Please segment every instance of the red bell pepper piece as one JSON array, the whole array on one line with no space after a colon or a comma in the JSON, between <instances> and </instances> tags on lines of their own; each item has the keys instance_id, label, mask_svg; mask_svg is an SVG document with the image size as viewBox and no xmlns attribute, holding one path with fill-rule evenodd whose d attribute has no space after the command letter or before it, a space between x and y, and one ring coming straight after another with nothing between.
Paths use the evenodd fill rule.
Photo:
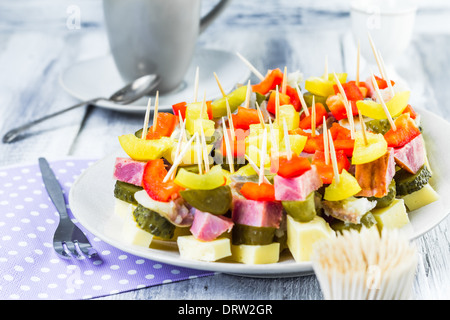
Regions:
<instances>
[{"instance_id":1,"label":"red bell pepper piece","mask_svg":"<svg viewBox=\"0 0 450 320\"><path fill-rule=\"evenodd\" d=\"M283 73L278 67L277 69L273 69L259 84L256 84L252 86L252 91L255 92L265 95L271 90L275 89L277 85L280 86L283 80Z\"/></svg>"},{"instance_id":2,"label":"red bell pepper piece","mask_svg":"<svg viewBox=\"0 0 450 320\"><path fill-rule=\"evenodd\" d=\"M286 94L289 96L290 100L290 104L294 106L294 107L297 112L301 110L302 108L300 97L299 97L296 89L288 85L286 87Z\"/></svg>"},{"instance_id":3,"label":"red bell pepper piece","mask_svg":"<svg viewBox=\"0 0 450 320\"><path fill-rule=\"evenodd\" d=\"M269 97L269 99L266 107L269 112L275 115L276 113L276 91L272 91ZM279 92L279 96L280 106L282 105L291 104L291 100L289 96L289 95Z\"/></svg>"},{"instance_id":4,"label":"red bell pepper piece","mask_svg":"<svg viewBox=\"0 0 450 320\"><path fill-rule=\"evenodd\" d=\"M336 139L338 140L333 140L334 146L336 151L343 151L344 153L347 157L351 157L353 155L354 145L354 140L348 139Z\"/></svg>"},{"instance_id":5,"label":"red bell pepper piece","mask_svg":"<svg viewBox=\"0 0 450 320\"><path fill-rule=\"evenodd\" d=\"M254 182L246 182L240 190L241 194L248 200L263 201L275 201L275 193L274 186L270 184L266 183L259 184Z\"/></svg>"},{"instance_id":6,"label":"red bell pepper piece","mask_svg":"<svg viewBox=\"0 0 450 320\"><path fill-rule=\"evenodd\" d=\"M238 111L237 114L232 114L232 118L235 130L236 129L241 129L245 130L249 129L250 124L255 124L260 123L260 122L257 110L243 107L238 107Z\"/></svg>"},{"instance_id":7,"label":"red bell pepper piece","mask_svg":"<svg viewBox=\"0 0 450 320\"><path fill-rule=\"evenodd\" d=\"M333 140L342 140L351 139L351 134L350 130L340 125L339 123L335 122L334 122L329 130L330 130Z\"/></svg>"},{"instance_id":8,"label":"red bell pepper piece","mask_svg":"<svg viewBox=\"0 0 450 320\"><path fill-rule=\"evenodd\" d=\"M287 155L279 157L279 167L277 173L280 176L286 178L291 178L296 177L301 175L312 168L308 159L304 157L295 154L291 154L291 159L288 159Z\"/></svg>"},{"instance_id":9,"label":"red bell pepper piece","mask_svg":"<svg viewBox=\"0 0 450 320\"><path fill-rule=\"evenodd\" d=\"M417 115L417 114L414 110L411 105L408 104L407 106L402 113L409 113L411 118L412 119L416 119Z\"/></svg>"},{"instance_id":10,"label":"red bell pepper piece","mask_svg":"<svg viewBox=\"0 0 450 320\"><path fill-rule=\"evenodd\" d=\"M177 116L179 116L179 111L181 114L181 116L183 120L185 119L185 115L187 107L187 103L185 102L180 102L173 105L172 106L173 113Z\"/></svg>"},{"instance_id":11,"label":"red bell pepper piece","mask_svg":"<svg viewBox=\"0 0 450 320\"><path fill-rule=\"evenodd\" d=\"M179 121L179 117L173 114L169 113L159 112L157 118L157 125L155 130L153 132L153 126L149 127L146 139L149 140L155 140L160 138L164 136L168 138L172 134L176 127Z\"/></svg>"},{"instance_id":12,"label":"red bell pepper piece","mask_svg":"<svg viewBox=\"0 0 450 320\"><path fill-rule=\"evenodd\" d=\"M172 181L164 182L163 181L167 173L163 159L154 160L148 161L144 169L143 178L143 188L152 199L156 201L167 202L171 200L176 199L179 195L179 191L184 189Z\"/></svg>"},{"instance_id":13,"label":"red bell pepper piece","mask_svg":"<svg viewBox=\"0 0 450 320\"><path fill-rule=\"evenodd\" d=\"M340 95L332 95L334 96L329 96L326 101L326 103L329 109L332 114L338 121L344 119L348 118L343 97ZM360 114L356 106L356 102L354 101L349 101L351 105L352 109L353 116Z\"/></svg>"},{"instance_id":14,"label":"red bell pepper piece","mask_svg":"<svg viewBox=\"0 0 450 320\"><path fill-rule=\"evenodd\" d=\"M388 86L387 81L377 76L374 76L377 82L378 86L380 90L383 89L387 88ZM391 84L394 85L395 85L395 82L391 80Z\"/></svg>"},{"instance_id":15,"label":"red bell pepper piece","mask_svg":"<svg viewBox=\"0 0 450 320\"><path fill-rule=\"evenodd\" d=\"M331 184L333 179L334 175L333 167L330 159L328 166L325 161L325 155L323 151L318 150L314 154L312 160L312 164L316 166L318 172L324 184ZM336 157L338 169L338 172L341 173L343 169L349 170L350 166L350 163L347 157L342 150L336 150Z\"/></svg>"},{"instance_id":16,"label":"red bell pepper piece","mask_svg":"<svg viewBox=\"0 0 450 320\"><path fill-rule=\"evenodd\" d=\"M346 83L341 84L348 100L353 101L363 100L365 98L364 97L360 89L356 84L355 81L350 81ZM336 94L340 93L340 91L337 85L333 85L335 93Z\"/></svg>"},{"instance_id":17,"label":"red bell pepper piece","mask_svg":"<svg viewBox=\"0 0 450 320\"><path fill-rule=\"evenodd\" d=\"M316 127L320 126L322 124L324 115L327 120L328 116L328 113L326 109L322 103L316 103L315 105L316 117ZM311 129L311 128L312 107L312 106L308 108L310 114L311 115L307 116L303 112L300 116L300 120L299 127L302 129Z\"/></svg>"},{"instance_id":18,"label":"red bell pepper piece","mask_svg":"<svg viewBox=\"0 0 450 320\"><path fill-rule=\"evenodd\" d=\"M384 136L384 137L388 144L388 147L392 147L397 148L403 146L421 134L420 130L415 123L411 118L409 113L404 113L397 118L394 122L396 127L395 132L392 127Z\"/></svg>"}]
</instances>

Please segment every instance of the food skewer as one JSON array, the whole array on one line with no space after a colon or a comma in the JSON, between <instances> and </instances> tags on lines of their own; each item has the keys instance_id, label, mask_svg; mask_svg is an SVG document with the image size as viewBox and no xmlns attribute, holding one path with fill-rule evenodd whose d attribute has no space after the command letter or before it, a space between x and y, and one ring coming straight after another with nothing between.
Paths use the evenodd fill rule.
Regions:
<instances>
[{"instance_id":1,"label":"food skewer","mask_svg":"<svg viewBox=\"0 0 450 320\"><path fill-rule=\"evenodd\" d=\"M365 145L367 146L368 144L367 136L366 131L365 123L363 119L363 117L361 113L359 113L359 119L361 128L363 135Z\"/></svg>"},{"instance_id":2,"label":"food skewer","mask_svg":"<svg viewBox=\"0 0 450 320\"><path fill-rule=\"evenodd\" d=\"M309 116L310 114L305 100L304 99L303 94L302 94L298 84L297 83L296 90L298 95L301 102L301 104L302 108L305 113L306 116Z\"/></svg>"},{"instance_id":3,"label":"food skewer","mask_svg":"<svg viewBox=\"0 0 450 320\"><path fill-rule=\"evenodd\" d=\"M316 135L316 114L315 101L315 97L313 94L312 103L312 107L311 114L312 112L311 119L311 137L313 137L313 139Z\"/></svg>"},{"instance_id":4,"label":"food skewer","mask_svg":"<svg viewBox=\"0 0 450 320\"><path fill-rule=\"evenodd\" d=\"M285 65L284 71L282 84L281 91L284 94L286 94L287 80L287 68Z\"/></svg>"},{"instance_id":5,"label":"food skewer","mask_svg":"<svg viewBox=\"0 0 450 320\"><path fill-rule=\"evenodd\" d=\"M245 158L253 169L254 169L255 172L259 172L260 168L258 168L258 166L256 164L249 156L245 155ZM264 175L264 183L271 184L269 180Z\"/></svg>"},{"instance_id":6,"label":"food skewer","mask_svg":"<svg viewBox=\"0 0 450 320\"><path fill-rule=\"evenodd\" d=\"M378 84L374 76L373 71L371 77L372 78L372 82L378 98L379 99L385 113L390 124L392 129L395 131L396 131L396 127L391 115L386 105L379 89Z\"/></svg>"},{"instance_id":7,"label":"food skewer","mask_svg":"<svg viewBox=\"0 0 450 320\"><path fill-rule=\"evenodd\" d=\"M205 136L203 128L203 120L201 120L200 123L200 135L202 151L202 157L204 162L205 172L209 172L209 158L207 154L207 149ZM201 119L203 119L203 115L204 115L206 111L207 114L206 105L206 91L205 91L202 103L202 110Z\"/></svg>"},{"instance_id":8,"label":"food skewer","mask_svg":"<svg viewBox=\"0 0 450 320\"><path fill-rule=\"evenodd\" d=\"M153 129L153 133L155 133L158 121L158 116L159 98L159 91L156 92L155 104L154 108L153 123L152 127Z\"/></svg>"},{"instance_id":9,"label":"food skewer","mask_svg":"<svg viewBox=\"0 0 450 320\"><path fill-rule=\"evenodd\" d=\"M329 146L330 152L332 165L333 167L334 177L337 184L339 184L340 180L339 177L339 173L337 163L336 153L335 151L334 144L330 130L329 129L327 133L328 135Z\"/></svg>"},{"instance_id":10,"label":"food skewer","mask_svg":"<svg viewBox=\"0 0 450 320\"><path fill-rule=\"evenodd\" d=\"M276 95L275 104L276 108L275 115L278 127L280 126L279 119L280 114L279 112L280 108L280 104L279 91L278 84L276 87Z\"/></svg>"},{"instance_id":11,"label":"food skewer","mask_svg":"<svg viewBox=\"0 0 450 320\"><path fill-rule=\"evenodd\" d=\"M344 103L346 110L347 116L350 126L351 137L352 141L354 139L355 129L353 115L352 107L346 95L341 83L340 82L336 74L337 73L334 73L334 77L339 90L344 99Z\"/></svg>"},{"instance_id":12,"label":"food skewer","mask_svg":"<svg viewBox=\"0 0 450 320\"><path fill-rule=\"evenodd\" d=\"M286 151L287 155L287 159L290 160L291 160L292 156L292 152L291 149L289 135L286 120L287 119L283 118L283 124L284 136Z\"/></svg>"},{"instance_id":13,"label":"food skewer","mask_svg":"<svg viewBox=\"0 0 450 320\"><path fill-rule=\"evenodd\" d=\"M392 96L396 95L394 90L391 82L386 70L386 68L383 57L382 58L381 52L379 52L379 56L381 64L385 78L385 82L386 81L389 88Z\"/></svg>"},{"instance_id":14,"label":"food skewer","mask_svg":"<svg viewBox=\"0 0 450 320\"><path fill-rule=\"evenodd\" d=\"M323 134L324 146L324 150L325 164L328 165L330 161L329 147L328 138L328 132L326 120L325 116L323 116Z\"/></svg>"},{"instance_id":15,"label":"food skewer","mask_svg":"<svg viewBox=\"0 0 450 320\"><path fill-rule=\"evenodd\" d=\"M251 84L250 80L248 80L247 87L246 97L244 107L248 109L250 105L250 101L252 90Z\"/></svg>"},{"instance_id":16,"label":"food skewer","mask_svg":"<svg viewBox=\"0 0 450 320\"><path fill-rule=\"evenodd\" d=\"M217 83L220 91L221 91L223 97L227 96L226 95L226 94L220 82L216 73L215 72L213 73Z\"/></svg>"},{"instance_id":17,"label":"food skewer","mask_svg":"<svg viewBox=\"0 0 450 320\"><path fill-rule=\"evenodd\" d=\"M177 156L171 167L167 173L164 179L163 178L163 183L166 183L169 179L175 172L180 163L181 163L182 159L187 152L193 141L198 135L198 133L196 132L185 145L181 153L177 155Z\"/></svg>"},{"instance_id":18,"label":"food skewer","mask_svg":"<svg viewBox=\"0 0 450 320\"><path fill-rule=\"evenodd\" d=\"M234 125L232 117L232 115L229 103L227 97L226 99L227 115L228 119L228 123L231 135L231 137L234 144L235 138L235 134Z\"/></svg>"},{"instance_id":19,"label":"food skewer","mask_svg":"<svg viewBox=\"0 0 450 320\"><path fill-rule=\"evenodd\" d=\"M199 67L197 66L195 75L194 92L194 97L193 101L194 103L197 102L198 91L199 81Z\"/></svg>"},{"instance_id":20,"label":"food skewer","mask_svg":"<svg viewBox=\"0 0 450 320\"><path fill-rule=\"evenodd\" d=\"M175 160L178 155L181 149L182 144L186 138L185 130L185 126L186 120L183 120L181 116L181 112L179 110L180 126L180 133L175 152ZM172 179L174 179L175 172L172 176Z\"/></svg>"},{"instance_id":21,"label":"food skewer","mask_svg":"<svg viewBox=\"0 0 450 320\"><path fill-rule=\"evenodd\" d=\"M369 32L368 31L368 36L372 50L376 60L380 73L382 77L387 83L393 97L394 93L395 93L389 78L388 77L384 63L384 61L381 55L381 52L376 48L373 40Z\"/></svg>"},{"instance_id":22,"label":"food skewer","mask_svg":"<svg viewBox=\"0 0 450 320\"><path fill-rule=\"evenodd\" d=\"M265 77L245 58L238 52L236 52L237 55L247 66L259 79L260 81L264 80Z\"/></svg>"},{"instance_id":23,"label":"food skewer","mask_svg":"<svg viewBox=\"0 0 450 320\"><path fill-rule=\"evenodd\" d=\"M271 120L270 115L268 118L269 122L269 126L271 137L271 155L277 155L278 153L278 147L277 140L275 136L275 133L273 128L273 124Z\"/></svg>"},{"instance_id":24,"label":"food skewer","mask_svg":"<svg viewBox=\"0 0 450 320\"><path fill-rule=\"evenodd\" d=\"M204 174L203 173L202 164L202 151L200 139L199 135L197 133L196 140L196 151L197 155L198 169L200 175Z\"/></svg>"},{"instance_id":25,"label":"food skewer","mask_svg":"<svg viewBox=\"0 0 450 320\"><path fill-rule=\"evenodd\" d=\"M225 141L225 145L227 152L227 160L229 164L230 172L230 173L234 173L234 165L233 156L231 148L230 140L228 134L228 133L225 122L225 118L223 116L222 119L223 133Z\"/></svg>"},{"instance_id":26,"label":"food skewer","mask_svg":"<svg viewBox=\"0 0 450 320\"><path fill-rule=\"evenodd\" d=\"M260 160L259 179L259 185L261 185L263 183L265 174L265 159L267 151L267 130L268 129L264 128L262 144L261 152L260 156Z\"/></svg>"},{"instance_id":27,"label":"food skewer","mask_svg":"<svg viewBox=\"0 0 450 320\"><path fill-rule=\"evenodd\" d=\"M142 132L141 139L146 139L147 132L148 128L149 117L151 105L151 98L149 98L145 115L143 128Z\"/></svg>"}]
</instances>

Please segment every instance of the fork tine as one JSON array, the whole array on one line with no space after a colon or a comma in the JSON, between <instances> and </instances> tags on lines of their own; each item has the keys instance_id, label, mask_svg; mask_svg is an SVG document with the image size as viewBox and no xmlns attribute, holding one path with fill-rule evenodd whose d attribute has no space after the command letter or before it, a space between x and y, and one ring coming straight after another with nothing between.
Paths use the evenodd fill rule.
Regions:
<instances>
[{"instance_id":1,"label":"fork tine","mask_svg":"<svg viewBox=\"0 0 450 320\"><path fill-rule=\"evenodd\" d=\"M53 245L55 252L61 257L65 259L67 259L71 257L66 251L65 244L64 246L62 242L54 242Z\"/></svg>"},{"instance_id":2,"label":"fork tine","mask_svg":"<svg viewBox=\"0 0 450 320\"><path fill-rule=\"evenodd\" d=\"M69 241L65 241L63 244L66 248L67 249L66 252L69 256L74 257L75 257L78 259L80 259L84 257L78 252L76 242Z\"/></svg>"},{"instance_id":3,"label":"fork tine","mask_svg":"<svg viewBox=\"0 0 450 320\"><path fill-rule=\"evenodd\" d=\"M92 246L89 242L85 243L77 241L75 241L75 245L78 250L79 251L89 258L91 258L97 255L97 252Z\"/></svg>"}]
</instances>

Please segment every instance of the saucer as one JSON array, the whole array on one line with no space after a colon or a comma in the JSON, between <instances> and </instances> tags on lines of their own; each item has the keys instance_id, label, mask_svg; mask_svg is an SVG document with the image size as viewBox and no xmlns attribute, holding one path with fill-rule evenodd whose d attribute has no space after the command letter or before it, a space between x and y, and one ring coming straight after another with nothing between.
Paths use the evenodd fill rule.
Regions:
<instances>
[{"instance_id":1,"label":"saucer","mask_svg":"<svg viewBox=\"0 0 450 320\"><path fill-rule=\"evenodd\" d=\"M227 51L207 49L198 49L195 54L182 84L176 89L170 92L159 95L159 111L172 111L172 105L184 101L188 102L194 100L195 74L197 66L199 67L198 101L202 100L205 93L207 101L223 96L212 73L216 73L225 92L231 92L235 87L237 83L245 83L250 76L250 71L237 55ZM82 101L86 101L96 97L108 97L126 84L122 79L115 65L112 55L107 55L87 60L81 61L71 66L60 75L59 82L63 89L74 97ZM106 101L98 101L95 106L113 110L130 113L145 113L149 97L144 97L128 105L121 105ZM152 95L152 105L156 99Z\"/></svg>"}]
</instances>

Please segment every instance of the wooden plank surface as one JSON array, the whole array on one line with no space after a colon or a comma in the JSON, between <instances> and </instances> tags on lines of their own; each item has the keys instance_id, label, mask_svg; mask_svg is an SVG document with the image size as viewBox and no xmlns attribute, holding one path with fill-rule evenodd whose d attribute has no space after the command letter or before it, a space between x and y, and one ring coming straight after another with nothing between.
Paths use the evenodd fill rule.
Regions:
<instances>
[{"instance_id":1,"label":"wooden plank surface","mask_svg":"<svg viewBox=\"0 0 450 320\"><path fill-rule=\"evenodd\" d=\"M5 133L8 129L78 102L58 86L59 74L76 61L104 55L109 49L103 26L100 1L78 1L82 16L80 29L68 29L66 25L68 1L39 0L0 4L0 133ZM198 40L199 47L241 52L261 70L287 66L291 71L300 70L306 76L322 74L325 55L329 57L330 70L354 72L354 54L349 31L348 3L344 1L305 1L299 2L284 0L247 1L235 0L226 11ZM59 157L68 155L100 158L118 149L117 135L134 131L142 125L143 116L120 113L99 108L82 107L31 129L23 138L14 144L0 144L0 165L31 161L40 156ZM449 92L446 87L450 62L450 27L447 22L450 17L450 6L447 1L434 1L420 9L413 42L396 70L402 77L409 78L415 102L444 117L449 117ZM323 299L315 275L294 278L258 279L222 274L158 286L110 296L101 299ZM421 257L414 287L414 299L450 299L450 258L449 237L450 217L416 241ZM38 4L45 4L49 9L44 14ZM215 2L205 2L205 10Z\"/></svg>"}]
</instances>

